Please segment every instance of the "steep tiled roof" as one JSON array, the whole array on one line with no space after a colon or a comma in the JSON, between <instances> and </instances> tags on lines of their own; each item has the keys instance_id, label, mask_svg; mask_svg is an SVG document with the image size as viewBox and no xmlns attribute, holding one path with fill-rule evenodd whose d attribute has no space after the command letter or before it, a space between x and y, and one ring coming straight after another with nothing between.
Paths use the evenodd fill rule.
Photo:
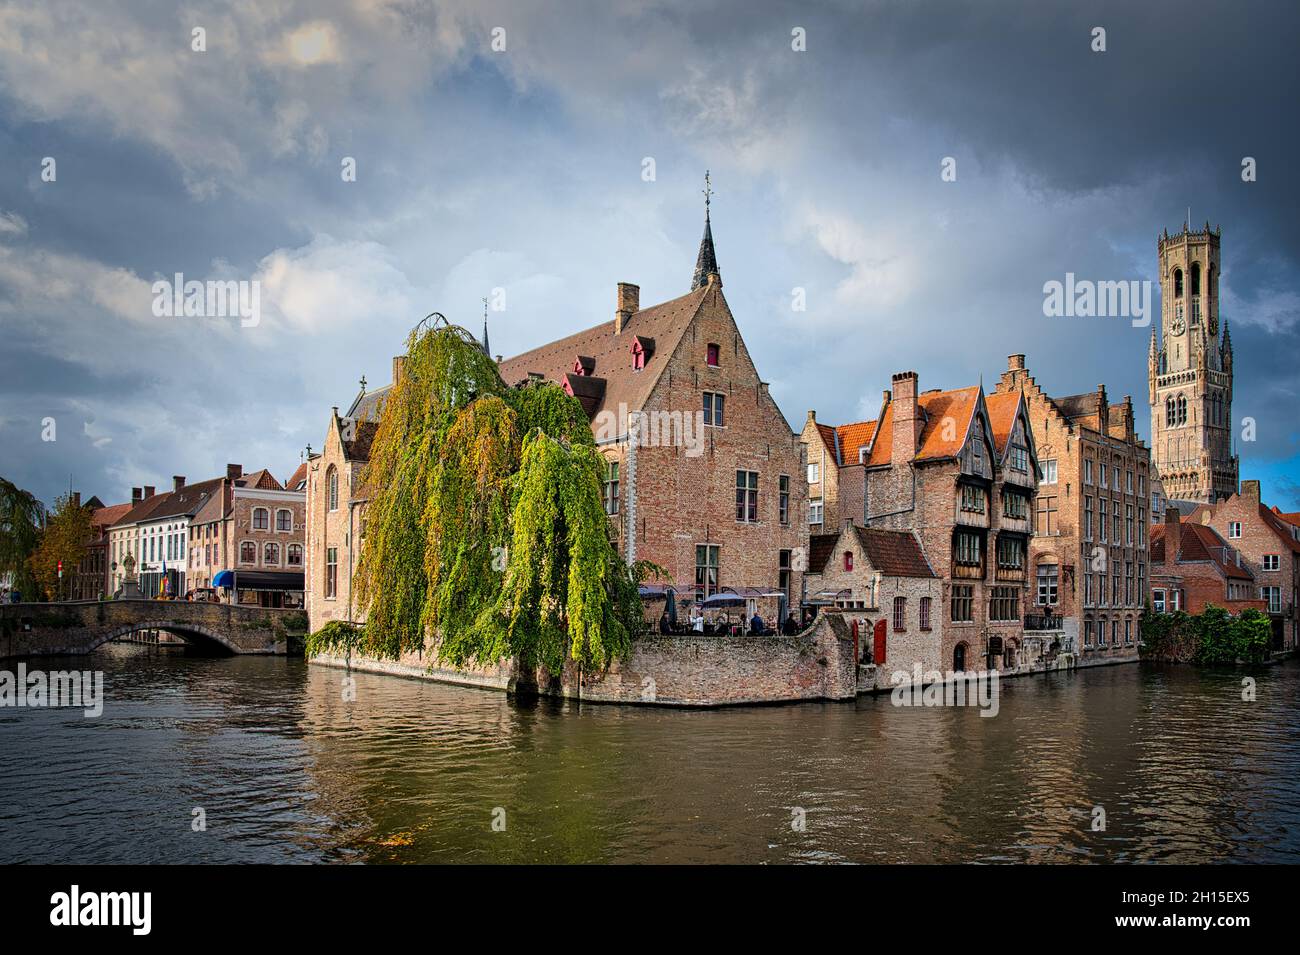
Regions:
<instances>
[{"instance_id":1,"label":"steep tiled roof","mask_svg":"<svg viewBox=\"0 0 1300 955\"><path fill-rule=\"evenodd\" d=\"M283 490L284 488L267 468L244 475L233 482L240 487L253 488L264 490Z\"/></svg>"},{"instance_id":2,"label":"steep tiled roof","mask_svg":"<svg viewBox=\"0 0 1300 955\"><path fill-rule=\"evenodd\" d=\"M1261 503L1258 507L1260 516L1263 522L1273 530L1276 536L1284 542L1290 550L1296 553L1300 553L1300 543L1295 540L1288 522Z\"/></svg>"},{"instance_id":3,"label":"steep tiled roof","mask_svg":"<svg viewBox=\"0 0 1300 955\"><path fill-rule=\"evenodd\" d=\"M216 478L187 485L178 490L157 494L137 505L117 521L115 525L127 524L185 516L194 516L221 486L223 478Z\"/></svg>"},{"instance_id":4,"label":"steep tiled roof","mask_svg":"<svg viewBox=\"0 0 1300 955\"><path fill-rule=\"evenodd\" d=\"M827 451L830 455L832 459L837 465L842 463L839 459L839 447L837 435L837 429L828 425L817 423L815 427Z\"/></svg>"},{"instance_id":5,"label":"steep tiled roof","mask_svg":"<svg viewBox=\"0 0 1300 955\"><path fill-rule=\"evenodd\" d=\"M377 421L382 411L383 404L391 390L391 383L360 395L354 400L344 417L355 418L365 421Z\"/></svg>"},{"instance_id":6,"label":"steep tiled roof","mask_svg":"<svg viewBox=\"0 0 1300 955\"><path fill-rule=\"evenodd\" d=\"M842 465L855 465L860 463L860 450L869 444L876 431L877 422L873 420L843 425L836 428L835 432L838 436Z\"/></svg>"},{"instance_id":7,"label":"steep tiled roof","mask_svg":"<svg viewBox=\"0 0 1300 955\"><path fill-rule=\"evenodd\" d=\"M103 528L112 526L128 514L132 510L133 506L130 502L98 508L93 511L91 520L92 526Z\"/></svg>"},{"instance_id":8,"label":"steep tiled roof","mask_svg":"<svg viewBox=\"0 0 1300 955\"><path fill-rule=\"evenodd\" d=\"M809 557L808 568L809 572L819 574L823 572L827 561L830 557L840 536L838 533L826 533L810 535Z\"/></svg>"},{"instance_id":9,"label":"steep tiled roof","mask_svg":"<svg viewBox=\"0 0 1300 955\"><path fill-rule=\"evenodd\" d=\"M1180 544L1175 563L1209 562L1215 564L1224 576L1238 579L1253 580L1253 575L1244 567L1237 566L1235 559L1229 557L1230 549L1214 529L1204 524L1192 523L1181 523ZM1150 559L1153 564L1166 562L1166 524L1161 523L1152 526L1150 540Z\"/></svg>"},{"instance_id":10,"label":"steep tiled roof","mask_svg":"<svg viewBox=\"0 0 1300 955\"><path fill-rule=\"evenodd\" d=\"M1275 505L1271 511L1279 518L1289 524L1296 526L1300 526L1300 512L1294 512L1290 513L1282 512Z\"/></svg>"},{"instance_id":11,"label":"steep tiled roof","mask_svg":"<svg viewBox=\"0 0 1300 955\"><path fill-rule=\"evenodd\" d=\"M999 456L1005 453L1008 440L1015 424L1017 411L1020 405L1021 395L1018 391L986 395L985 402L996 450Z\"/></svg>"},{"instance_id":12,"label":"steep tiled roof","mask_svg":"<svg viewBox=\"0 0 1300 955\"><path fill-rule=\"evenodd\" d=\"M919 542L912 532L859 527L855 525L855 529L866 555L872 566L886 576L897 577L920 577L931 578L935 575L926 558Z\"/></svg>"},{"instance_id":13,"label":"steep tiled roof","mask_svg":"<svg viewBox=\"0 0 1300 955\"><path fill-rule=\"evenodd\" d=\"M945 391L937 390L921 394L917 400L924 419L923 427L918 444L917 460L931 460L955 456L959 452L966 438L972 416L978 404L980 389L977 385L965 388ZM885 465L891 463L892 453L893 413L896 402L891 401L880 420L877 432L881 437L873 443L868 463L872 466ZM943 423L950 418L953 426L947 429Z\"/></svg>"},{"instance_id":14,"label":"steep tiled roof","mask_svg":"<svg viewBox=\"0 0 1300 955\"><path fill-rule=\"evenodd\" d=\"M284 485L287 490L298 490L302 488L307 478L308 471L306 462L304 460L298 467L292 475Z\"/></svg>"},{"instance_id":15,"label":"steep tiled roof","mask_svg":"<svg viewBox=\"0 0 1300 955\"><path fill-rule=\"evenodd\" d=\"M642 407L662 372L667 358L673 354L691 320L709 294L721 294L716 285L705 285L684 296L635 312L624 325L621 334L614 334L614 321L605 322L501 362L498 369L507 385L519 384L535 373L552 382L561 383L572 370L578 355L592 357L597 374L606 381L603 394L588 412L593 415L604 409L617 410L621 403L632 411ZM656 353L641 371L634 370L631 349L637 336L655 339Z\"/></svg>"}]
</instances>

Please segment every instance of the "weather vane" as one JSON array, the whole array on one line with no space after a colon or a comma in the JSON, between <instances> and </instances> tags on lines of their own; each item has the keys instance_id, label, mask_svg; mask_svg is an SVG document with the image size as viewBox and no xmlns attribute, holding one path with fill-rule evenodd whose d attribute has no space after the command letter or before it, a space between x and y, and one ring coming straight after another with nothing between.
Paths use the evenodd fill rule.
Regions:
<instances>
[{"instance_id":1,"label":"weather vane","mask_svg":"<svg viewBox=\"0 0 1300 955\"><path fill-rule=\"evenodd\" d=\"M710 171L706 169L705 183L705 187L702 191L705 197L706 203L706 212L711 202L711 197L714 193L711 187Z\"/></svg>"}]
</instances>

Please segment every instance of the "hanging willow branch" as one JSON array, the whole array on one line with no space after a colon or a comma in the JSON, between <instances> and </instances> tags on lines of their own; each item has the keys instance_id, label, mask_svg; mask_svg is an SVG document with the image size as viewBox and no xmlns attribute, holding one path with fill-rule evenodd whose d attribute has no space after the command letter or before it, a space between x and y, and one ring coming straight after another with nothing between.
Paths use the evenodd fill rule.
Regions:
<instances>
[{"instance_id":1,"label":"hanging willow branch","mask_svg":"<svg viewBox=\"0 0 1300 955\"><path fill-rule=\"evenodd\" d=\"M568 658L596 668L627 652L642 610L636 586L642 574L658 571L643 564L630 570L620 559L609 534L602 498L603 463L581 404L551 383L533 383L517 388L506 387L493 363L469 333L454 326L412 333L403 372L387 398L361 483L369 502L355 589L367 622L354 644L359 652L387 658L422 650L433 635L438 659L456 665L518 658L526 667L540 663L557 672Z\"/></svg>"}]
</instances>

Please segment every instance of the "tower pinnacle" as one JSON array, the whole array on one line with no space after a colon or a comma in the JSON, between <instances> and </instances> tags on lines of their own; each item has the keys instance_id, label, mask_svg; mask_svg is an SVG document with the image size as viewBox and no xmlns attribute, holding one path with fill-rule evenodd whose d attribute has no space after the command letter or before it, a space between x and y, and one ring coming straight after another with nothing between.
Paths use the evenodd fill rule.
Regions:
<instances>
[{"instance_id":1,"label":"tower pinnacle","mask_svg":"<svg viewBox=\"0 0 1300 955\"><path fill-rule=\"evenodd\" d=\"M706 170L704 194L706 210L706 220L691 287L692 292L708 283L710 274L720 278L711 230L710 209L712 191L710 173Z\"/></svg>"}]
</instances>

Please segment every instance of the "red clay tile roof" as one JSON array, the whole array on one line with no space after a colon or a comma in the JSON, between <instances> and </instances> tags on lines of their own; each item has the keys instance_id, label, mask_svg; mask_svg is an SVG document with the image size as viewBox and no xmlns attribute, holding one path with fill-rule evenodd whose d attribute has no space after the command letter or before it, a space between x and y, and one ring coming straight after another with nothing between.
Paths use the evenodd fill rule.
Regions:
<instances>
[{"instance_id":1,"label":"red clay tile roof","mask_svg":"<svg viewBox=\"0 0 1300 955\"><path fill-rule=\"evenodd\" d=\"M92 525L104 528L112 526L132 510L133 505L128 502L120 504L98 508L93 511L91 521Z\"/></svg>"},{"instance_id":2,"label":"red clay tile roof","mask_svg":"<svg viewBox=\"0 0 1300 955\"><path fill-rule=\"evenodd\" d=\"M1245 567L1240 567L1228 555L1230 549L1213 528L1203 524L1182 522L1179 551L1175 563L1206 562L1215 564L1224 576L1237 579L1254 580L1253 576ZM1166 562L1165 548L1166 524L1160 523L1152 526L1150 538L1150 559L1153 564Z\"/></svg>"},{"instance_id":3,"label":"red clay tile roof","mask_svg":"<svg viewBox=\"0 0 1300 955\"><path fill-rule=\"evenodd\" d=\"M579 355L593 357L597 371L606 381L605 392L589 412L593 415L604 409L616 411L621 403L631 410L642 408L666 364L667 357L673 354L691 320L709 295L722 293L715 284L699 288L684 296L635 312L624 325L621 334L614 335L614 321L605 322L501 362L498 369L507 385L518 385L535 372L551 382L562 383ZM655 339L655 354L640 372L634 370L631 349L637 337Z\"/></svg>"},{"instance_id":4,"label":"red clay tile roof","mask_svg":"<svg viewBox=\"0 0 1300 955\"><path fill-rule=\"evenodd\" d=\"M912 532L859 527L855 525L854 529L872 566L886 576L899 577L933 578L935 575L926 558L919 542Z\"/></svg>"},{"instance_id":5,"label":"red clay tile roof","mask_svg":"<svg viewBox=\"0 0 1300 955\"><path fill-rule=\"evenodd\" d=\"M936 390L921 394L917 399L925 421L918 444L916 460L932 460L955 456L964 444L972 416L977 406L980 389L977 385L965 388L946 391ZM868 463L872 467L889 464L892 457L893 410L895 403L891 400L873 433L873 438L878 434L881 438L872 442ZM856 463L856 451L850 461L846 453L846 463ZM952 420L952 428L944 427L947 419ZM861 422L864 427L874 422Z\"/></svg>"},{"instance_id":6,"label":"red clay tile roof","mask_svg":"<svg viewBox=\"0 0 1300 955\"><path fill-rule=\"evenodd\" d=\"M817 423L816 428L827 450L837 465L842 463L839 457L839 448L837 438L837 429L829 425Z\"/></svg>"},{"instance_id":7,"label":"red clay tile roof","mask_svg":"<svg viewBox=\"0 0 1300 955\"><path fill-rule=\"evenodd\" d=\"M1300 526L1300 512L1296 512L1290 513L1282 512L1275 505L1271 510L1279 518L1291 525Z\"/></svg>"},{"instance_id":8,"label":"red clay tile roof","mask_svg":"<svg viewBox=\"0 0 1300 955\"><path fill-rule=\"evenodd\" d=\"M1018 392L996 393L985 396L985 403L992 429L992 435L999 458L1005 453L1008 440L1015 424L1017 411L1020 405L1022 394Z\"/></svg>"},{"instance_id":9,"label":"red clay tile roof","mask_svg":"<svg viewBox=\"0 0 1300 955\"><path fill-rule=\"evenodd\" d=\"M237 479L234 483L241 487L268 490L284 490L283 486L274 477L269 470L264 468L252 473L246 474Z\"/></svg>"},{"instance_id":10,"label":"red clay tile roof","mask_svg":"<svg viewBox=\"0 0 1300 955\"><path fill-rule=\"evenodd\" d=\"M842 425L836 428L835 432L838 437L841 456L841 465L855 465L860 463L860 450L869 444L876 432L877 420L866 421Z\"/></svg>"},{"instance_id":11,"label":"red clay tile roof","mask_svg":"<svg viewBox=\"0 0 1300 955\"><path fill-rule=\"evenodd\" d=\"M1285 520L1261 503L1259 507L1259 513L1264 523L1272 529L1275 533L1288 547L1293 552L1300 553L1300 543L1295 540L1291 532L1291 528Z\"/></svg>"},{"instance_id":12,"label":"red clay tile roof","mask_svg":"<svg viewBox=\"0 0 1300 955\"><path fill-rule=\"evenodd\" d=\"M308 472L307 467L307 463L303 461L284 485L287 490L298 490L302 484L306 481Z\"/></svg>"}]
</instances>

